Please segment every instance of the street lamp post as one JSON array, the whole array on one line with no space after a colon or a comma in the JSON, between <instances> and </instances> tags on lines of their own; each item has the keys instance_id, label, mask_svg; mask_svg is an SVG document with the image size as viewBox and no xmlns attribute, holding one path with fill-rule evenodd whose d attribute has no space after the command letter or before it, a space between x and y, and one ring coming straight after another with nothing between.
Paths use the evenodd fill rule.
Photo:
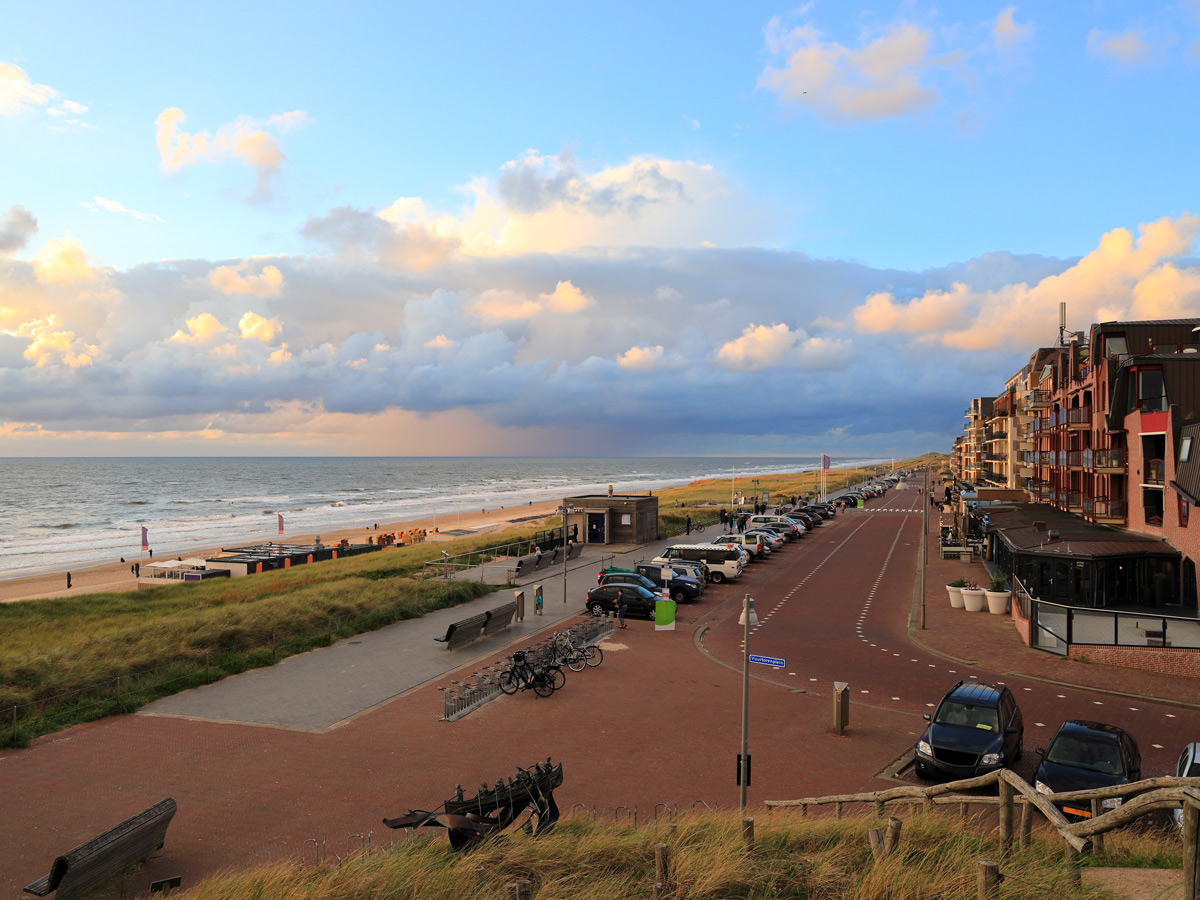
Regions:
<instances>
[{"instance_id":1,"label":"street lamp post","mask_svg":"<svg viewBox=\"0 0 1200 900\"><path fill-rule=\"evenodd\" d=\"M563 542L563 601L565 606L568 602L567 595L567 574L568 570L567 565L568 558L567 533L567 516L575 511L573 505L565 503L558 509L562 516Z\"/></svg>"},{"instance_id":2,"label":"street lamp post","mask_svg":"<svg viewBox=\"0 0 1200 900\"><path fill-rule=\"evenodd\" d=\"M750 758L748 750L748 697L749 675L749 630L751 625L757 625L758 621L750 594L745 594L743 604L743 610L740 623L744 628L743 651L743 686L742 709L741 746L739 761L740 808L744 811L747 804L747 792L750 770Z\"/></svg>"}]
</instances>

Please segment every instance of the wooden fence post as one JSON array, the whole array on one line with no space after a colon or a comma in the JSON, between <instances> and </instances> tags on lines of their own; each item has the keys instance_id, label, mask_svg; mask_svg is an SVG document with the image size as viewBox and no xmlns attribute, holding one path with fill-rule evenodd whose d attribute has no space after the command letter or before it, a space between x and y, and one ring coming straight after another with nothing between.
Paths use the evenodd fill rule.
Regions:
<instances>
[{"instance_id":1,"label":"wooden fence post","mask_svg":"<svg viewBox=\"0 0 1200 900\"><path fill-rule=\"evenodd\" d=\"M1036 807L1027 800L1022 805L1020 823L1020 829L1019 846L1023 849L1029 849L1031 842L1031 835L1033 819L1036 812Z\"/></svg>"},{"instance_id":2,"label":"wooden fence post","mask_svg":"<svg viewBox=\"0 0 1200 900\"><path fill-rule=\"evenodd\" d=\"M743 818L742 822L743 826L743 837L745 849L748 853L754 850L754 818Z\"/></svg>"},{"instance_id":3,"label":"wooden fence post","mask_svg":"<svg viewBox=\"0 0 1200 900\"><path fill-rule=\"evenodd\" d=\"M1000 849L1002 856L1008 856L1012 851L1014 790L1013 786L1002 775L998 782L999 800L998 817Z\"/></svg>"},{"instance_id":4,"label":"wooden fence post","mask_svg":"<svg viewBox=\"0 0 1200 900\"><path fill-rule=\"evenodd\" d=\"M1200 802L1200 797L1191 800L1191 795L1200 793L1197 789L1188 788L1184 790L1182 839L1183 847L1183 857L1182 870L1184 890L1184 900L1200 900Z\"/></svg>"},{"instance_id":5,"label":"wooden fence post","mask_svg":"<svg viewBox=\"0 0 1200 900\"><path fill-rule=\"evenodd\" d=\"M902 822L899 818L891 817L884 835L883 852L885 859L897 848L899 844L902 826Z\"/></svg>"},{"instance_id":6,"label":"wooden fence post","mask_svg":"<svg viewBox=\"0 0 1200 900\"><path fill-rule=\"evenodd\" d=\"M1091 836L1092 844L1092 854L1095 856L1103 855L1105 847L1104 840L1104 833L1098 832ZM1104 813L1103 803L1101 799L1093 798L1090 803L1091 818L1096 818Z\"/></svg>"},{"instance_id":7,"label":"wooden fence post","mask_svg":"<svg viewBox=\"0 0 1200 900\"><path fill-rule=\"evenodd\" d=\"M978 900L994 900L998 895L1001 878L997 863L993 860L980 858L977 862L977 894Z\"/></svg>"},{"instance_id":8,"label":"wooden fence post","mask_svg":"<svg viewBox=\"0 0 1200 900\"><path fill-rule=\"evenodd\" d=\"M527 879L518 879L516 882L509 885L512 897L516 900L530 900L531 896L531 882Z\"/></svg>"},{"instance_id":9,"label":"wooden fence post","mask_svg":"<svg viewBox=\"0 0 1200 900\"><path fill-rule=\"evenodd\" d=\"M664 843L655 844L656 883L655 887L657 892L659 885L663 885L664 891L670 883L669 866L669 847Z\"/></svg>"}]
</instances>

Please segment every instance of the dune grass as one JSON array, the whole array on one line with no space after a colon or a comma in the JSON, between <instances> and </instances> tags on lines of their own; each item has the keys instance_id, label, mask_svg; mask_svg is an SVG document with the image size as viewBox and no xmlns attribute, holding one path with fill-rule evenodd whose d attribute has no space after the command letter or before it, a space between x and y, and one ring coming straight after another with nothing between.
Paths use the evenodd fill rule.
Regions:
<instances>
[{"instance_id":1,"label":"dune grass","mask_svg":"<svg viewBox=\"0 0 1200 900\"><path fill-rule=\"evenodd\" d=\"M884 824L867 816L840 819L773 813L756 817L754 850L743 848L741 816L734 810L680 816L673 832L665 820L639 828L581 817L565 817L553 831L535 839L515 828L465 854L452 853L442 831L417 836L388 850L355 855L338 863L304 867L286 863L218 875L189 888L190 900L408 900L458 900L463 897L503 898L512 896L507 886L518 879L529 879L534 897L603 900L652 897L655 877L655 844L666 843L670 856L669 896L683 900L715 900L793 898L808 900L975 900L978 858L1000 859L993 834L962 827L953 818L915 811L905 817L899 849L885 861L874 862L865 837L866 829ZM1076 885L1058 838L1046 834L1000 863L1005 878L998 895L1005 900L1099 900L1107 895L1097 889ZM1143 857L1150 843L1160 847L1158 855L1178 868L1181 859L1179 841L1120 833L1109 836L1110 851L1100 864L1118 864L1128 855L1127 842Z\"/></svg>"}]
</instances>

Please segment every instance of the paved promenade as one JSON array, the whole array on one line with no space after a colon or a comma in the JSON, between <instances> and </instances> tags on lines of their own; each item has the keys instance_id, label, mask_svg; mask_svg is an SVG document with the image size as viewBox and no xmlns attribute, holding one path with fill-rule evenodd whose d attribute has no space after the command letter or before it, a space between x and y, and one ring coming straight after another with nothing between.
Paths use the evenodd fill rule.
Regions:
<instances>
[{"instance_id":1,"label":"paved promenade","mask_svg":"<svg viewBox=\"0 0 1200 900\"><path fill-rule=\"evenodd\" d=\"M546 617L529 616L507 634L449 651L432 639L464 610L445 610L153 704L140 714L95 722L41 739L25 750L0 752L1 844L0 899L21 897L21 887L45 874L54 856L165 796L180 804L163 851L130 883L142 889L153 879L182 874L185 885L221 868L283 858L311 860L316 842L339 854L368 840L375 846L403 838L379 822L413 808L435 808L461 784L468 791L548 756L564 764L565 782L556 796L564 810L581 807L608 817L620 806L645 817L699 805L736 807L735 757L740 745L741 679L737 616L745 592L757 596L760 615L838 566L875 577L881 591L870 610L895 630L895 652L914 647L906 627L914 605L914 525L905 526L879 551L889 577L876 579L877 564L820 554L851 554L854 529L885 529L888 516L913 521L912 501L893 491L886 507L849 512L781 553L781 559L752 566L743 581L709 588L701 602L681 607L678 630L660 633L641 619L606 641L604 665L569 675L565 689L544 700L528 692L498 699L453 724L440 721L442 687L506 653L505 644L524 645L582 613L583 593L594 584L599 561L585 556L567 576L565 610L561 570L545 572ZM839 738L831 730L831 677L811 675L756 677L751 684L752 807L762 816L761 801L887 787L886 769L908 752L922 725L920 697L899 704L884 696L854 696L850 730ZM1008 618L950 611L943 586L969 564L928 560L925 629L915 637L940 658L1036 678L1191 703L1195 685L1124 670L1069 662L1022 647ZM893 657L848 635L813 633L840 666L862 679L886 673ZM833 610L863 603L866 591L835 577L808 601ZM618 555L617 565L653 556L662 541ZM481 609L512 598L507 590L474 602ZM780 618L771 620L752 640L761 641Z\"/></svg>"}]
</instances>

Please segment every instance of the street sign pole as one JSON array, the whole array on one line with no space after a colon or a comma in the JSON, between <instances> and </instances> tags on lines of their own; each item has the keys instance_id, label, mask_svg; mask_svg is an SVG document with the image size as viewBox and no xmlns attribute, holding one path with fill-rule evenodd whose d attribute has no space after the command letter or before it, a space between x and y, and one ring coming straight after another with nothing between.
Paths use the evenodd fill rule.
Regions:
<instances>
[{"instance_id":1,"label":"street sign pole","mask_svg":"<svg viewBox=\"0 0 1200 900\"><path fill-rule=\"evenodd\" d=\"M743 647L743 686L740 769L740 809L744 812L747 805L747 785L749 769L748 740L748 697L749 675L749 639L750 617L749 594L745 594L743 605L744 638Z\"/></svg>"}]
</instances>

